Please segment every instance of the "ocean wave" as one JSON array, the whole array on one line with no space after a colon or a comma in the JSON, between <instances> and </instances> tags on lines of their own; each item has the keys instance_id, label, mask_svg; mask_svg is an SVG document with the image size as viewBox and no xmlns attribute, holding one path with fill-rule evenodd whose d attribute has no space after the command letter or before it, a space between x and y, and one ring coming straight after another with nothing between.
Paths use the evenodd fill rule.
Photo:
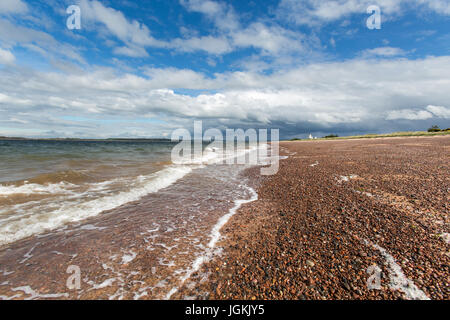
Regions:
<instances>
[{"instance_id":1,"label":"ocean wave","mask_svg":"<svg viewBox=\"0 0 450 320\"><path fill-rule=\"evenodd\" d=\"M0 219L0 244L6 244L37 234L52 230L62 226L68 223L80 221L90 217L95 216L102 212L116 208L129 202L136 201L144 196L158 191L171 185L192 171L193 166L178 166L172 165L147 176L140 176L135 178L129 190L91 200L86 201L84 197L78 197L78 201L61 201L57 210L46 210L41 206L31 215L28 211L26 215L15 214L13 221L11 215L6 219ZM14 193L19 191L23 193L32 192L53 192L57 193L68 192L67 185L63 183L44 186L35 184L19 186L4 186L0 188L0 194ZM102 187L98 183L96 187ZM104 182L103 185L109 182Z\"/></svg>"},{"instance_id":2,"label":"ocean wave","mask_svg":"<svg viewBox=\"0 0 450 320\"><path fill-rule=\"evenodd\" d=\"M157 192L173 184L194 170L213 164L219 164L228 159L241 157L268 147L260 144L259 148L252 146L227 154L225 150L222 154L222 149L211 147L207 147L200 158L195 158L180 164L167 164L158 171L146 175L119 177L112 178L105 181L96 181L91 179L91 173L81 170L71 170L39 175L32 179L18 183L0 185L0 198L6 205L0 209L0 245L14 242L27 237L57 229L69 223L78 222L106 211L111 210L130 202L136 201L149 194ZM118 165L117 170L122 169Z\"/></svg>"},{"instance_id":3,"label":"ocean wave","mask_svg":"<svg viewBox=\"0 0 450 320\"><path fill-rule=\"evenodd\" d=\"M70 186L75 186L72 184L63 182L50 184L43 184L23 182L25 183L21 185L0 185L0 196L8 196L18 194L63 194L72 193L69 189Z\"/></svg>"},{"instance_id":4,"label":"ocean wave","mask_svg":"<svg viewBox=\"0 0 450 320\"><path fill-rule=\"evenodd\" d=\"M226 149L215 147L206 147L203 151L199 156L194 155L189 157L182 157L174 163L187 165L192 164L201 164L205 165L216 164L223 164L232 159L239 159L259 150L266 149L268 145L262 144L258 146L250 146L247 148L245 148L229 151ZM257 159L257 157L254 158Z\"/></svg>"}]
</instances>

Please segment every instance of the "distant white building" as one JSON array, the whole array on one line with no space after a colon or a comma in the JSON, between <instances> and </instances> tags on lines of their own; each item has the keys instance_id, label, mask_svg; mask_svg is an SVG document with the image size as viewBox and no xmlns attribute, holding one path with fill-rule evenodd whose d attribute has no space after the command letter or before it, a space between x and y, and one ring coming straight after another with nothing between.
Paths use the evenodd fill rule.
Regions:
<instances>
[{"instance_id":1,"label":"distant white building","mask_svg":"<svg viewBox=\"0 0 450 320\"><path fill-rule=\"evenodd\" d=\"M311 133L309 136L309 139L314 139Z\"/></svg>"}]
</instances>

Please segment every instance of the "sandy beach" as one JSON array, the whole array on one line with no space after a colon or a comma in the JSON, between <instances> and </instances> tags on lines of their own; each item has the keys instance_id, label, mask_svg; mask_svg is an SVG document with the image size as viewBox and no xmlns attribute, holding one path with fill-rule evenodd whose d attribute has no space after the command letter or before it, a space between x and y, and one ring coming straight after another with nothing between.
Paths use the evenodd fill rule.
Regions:
<instances>
[{"instance_id":1,"label":"sandy beach","mask_svg":"<svg viewBox=\"0 0 450 320\"><path fill-rule=\"evenodd\" d=\"M449 262L449 195L450 181L448 161L449 157L450 137L421 137L327 141L295 142L281 143L281 149L289 158L282 161L277 175L261 179L256 168L247 172L256 186L260 199L243 206L221 232L227 237L221 244L224 249L220 257L205 265L193 278L209 274L209 280L190 288L184 287L175 297L193 296L208 299L444 299L450 299L449 282L450 277ZM372 280L379 273L379 286L368 288L368 280Z\"/></svg>"}]
</instances>

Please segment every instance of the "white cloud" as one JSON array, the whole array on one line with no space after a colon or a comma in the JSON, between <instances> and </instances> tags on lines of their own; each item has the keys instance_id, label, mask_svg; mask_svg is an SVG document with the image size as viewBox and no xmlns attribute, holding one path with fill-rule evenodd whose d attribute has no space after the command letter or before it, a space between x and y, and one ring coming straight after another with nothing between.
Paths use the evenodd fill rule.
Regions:
<instances>
[{"instance_id":1,"label":"white cloud","mask_svg":"<svg viewBox=\"0 0 450 320\"><path fill-rule=\"evenodd\" d=\"M184 6L188 11L201 13L207 16L211 20L212 20L217 28L223 31L227 31L236 30L240 28L239 18L238 17L231 5L228 5L222 2L218 2L209 0L180 0L180 4Z\"/></svg>"},{"instance_id":2,"label":"white cloud","mask_svg":"<svg viewBox=\"0 0 450 320\"><path fill-rule=\"evenodd\" d=\"M433 116L434 115L429 112L422 110L416 111L418 110L405 109L401 109L403 110L398 110L390 111L387 116L385 120L398 120L402 119L407 120L424 120L429 119L433 117Z\"/></svg>"},{"instance_id":3,"label":"white cloud","mask_svg":"<svg viewBox=\"0 0 450 320\"><path fill-rule=\"evenodd\" d=\"M381 47L377 48L364 50L361 54L361 56L366 58L379 57L391 57L402 56L407 55L405 51L399 48L389 47Z\"/></svg>"},{"instance_id":4,"label":"white cloud","mask_svg":"<svg viewBox=\"0 0 450 320\"><path fill-rule=\"evenodd\" d=\"M152 47L174 49L181 52L185 52L204 51L212 54L219 55L233 51L228 39L223 36L210 36L182 38L165 41L158 40L153 37L148 27L135 20L129 21L122 12L105 6L97 0L82 0L81 5L83 16L88 21L95 23L99 23L104 26L109 33L122 41L126 45L114 49L114 53L134 57L144 57L149 56L145 48ZM183 3L190 11L194 11L202 13L212 17L219 13L221 17L226 17L222 13L222 5L211 1L191 1ZM221 23L222 20L215 18L216 23Z\"/></svg>"},{"instance_id":5,"label":"white cloud","mask_svg":"<svg viewBox=\"0 0 450 320\"><path fill-rule=\"evenodd\" d=\"M189 10L198 12L212 16L215 16L219 14L222 14L224 10L224 5L217 2L206 0L180 0L180 4L184 6Z\"/></svg>"},{"instance_id":6,"label":"white cloud","mask_svg":"<svg viewBox=\"0 0 450 320\"><path fill-rule=\"evenodd\" d=\"M260 49L265 53L276 55L282 52L297 52L303 50L304 46L300 41L305 38L302 34L287 30L278 26L267 26L258 22L252 24L246 28L232 34L233 42L237 47L252 47Z\"/></svg>"},{"instance_id":7,"label":"white cloud","mask_svg":"<svg viewBox=\"0 0 450 320\"><path fill-rule=\"evenodd\" d=\"M446 0L378 0L374 2L373 0L305 0L301 1L295 0L282 0L278 8L278 16L282 19L287 19L292 22L299 25L319 26L323 24L333 22L340 19L343 19L353 14L357 14L366 15L366 11L369 6L374 4L378 5L381 9L384 20L392 16L402 15L405 8L416 8L420 7L429 9L439 14L446 15L450 15L450 3Z\"/></svg>"},{"instance_id":8,"label":"white cloud","mask_svg":"<svg viewBox=\"0 0 450 320\"><path fill-rule=\"evenodd\" d=\"M450 2L447 0L418 0L419 3L426 5L431 9L440 14L446 15L450 15Z\"/></svg>"},{"instance_id":9,"label":"white cloud","mask_svg":"<svg viewBox=\"0 0 450 320\"><path fill-rule=\"evenodd\" d=\"M26 13L28 10L27 5L21 0L1 0L0 3L0 14L7 14L20 13L18 14Z\"/></svg>"},{"instance_id":10,"label":"white cloud","mask_svg":"<svg viewBox=\"0 0 450 320\"><path fill-rule=\"evenodd\" d=\"M252 47L261 50L264 55L274 55L282 53L298 53L303 51L309 44L301 33L290 31L274 24L270 25L260 22L253 23L246 27L242 26L232 6L224 3L208 0L180 0L180 4L188 11L202 14L214 24L210 34L205 36L198 36L192 31L182 30L186 37L173 39L165 41L155 39L147 26L136 21L127 19L122 12L105 6L97 0L81 0L81 7L83 14L83 21L87 21L87 28L97 28L99 24L104 27L108 34L113 36L122 41L124 45L113 49L114 53L134 57L147 57L146 48L151 47L174 49L179 52L191 52L202 51L214 55L223 55L239 49Z\"/></svg>"},{"instance_id":11,"label":"white cloud","mask_svg":"<svg viewBox=\"0 0 450 320\"><path fill-rule=\"evenodd\" d=\"M144 56L145 47L153 46L154 47L164 47L164 43L153 38L147 26L135 20L129 21L122 12L105 6L97 0L90 1L88 0L81 0L80 5L83 17L87 22L102 24L108 31L108 32L122 41L127 45L116 49L116 53L133 56L132 57Z\"/></svg>"},{"instance_id":12,"label":"white cloud","mask_svg":"<svg viewBox=\"0 0 450 320\"><path fill-rule=\"evenodd\" d=\"M17 25L16 25L5 19L0 18L0 42L2 42L5 47L13 47L19 45L25 47L41 54L47 58L56 56L57 57L63 57L83 63L85 63L84 59L81 56L76 48L68 44L61 43L48 33Z\"/></svg>"},{"instance_id":13,"label":"white cloud","mask_svg":"<svg viewBox=\"0 0 450 320\"><path fill-rule=\"evenodd\" d=\"M21 106L32 106L33 104L31 100L18 98L0 93L0 104L10 105Z\"/></svg>"},{"instance_id":14,"label":"white cloud","mask_svg":"<svg viewBox=\"0 0 450 320\"><path fill-rule=\"evenodd\" d=\"M434 117L446 119L450 119L450 109L442 106L437 106L429 105L423 110L414 110L410 109L394 110L389 112L385 120L397 120L401 119L412 120L424 120L429 119Z\"/></svg>"},{"instance_id":15,"label":"white cloud","mask_svg":"<svg viewBox=\"0 0 450 320\"><path fill-rule=\"evenodd\" d=\"M450 119L450 108L447 108L442 106L438 106L429 105L426 109L437 117L446 119Z\"/></svg>"},{"instance_id":16,"label":"white cloud","mask_svg":"<svg viewBox=\"0 0 450 320\"><path fill-rule=\"evenodd\" d=\"M278 10L278 14L280 18L285 18L299 25L305 25L316 26L345 18L355 13L366 14L366 11L369 6L375 3L371 0L306 0L302 1L292 0L281 0ZM378 0L377 3L385 14L392 14L400 11L401 5L403 0Z\"/></svg>"},{"instance_id":17,"label":"white cloud","mask_svg":"<svg viewBox=\"0 0 450 320\"><path fill-rule=\"evenodd\" d=\"M176 89L185 88L197 90L204 90L210 88L215 88L214 80L206 78L206 76L198 72L188 69L184 69L168 68L164 69L154 68L147 68L144 72L149 78L149 82L147 85L153 89L158 88L169 88ZM154 82L154 85L149 84Z\"/></svg>"},{"instance_id":18,"label":"white cloud","mask_svg":"<svg viewBox=\"0 0 450 320\"><path fill-rule=\"evenodd\" d=\"M9 65L14 63L15 59L15 57L10 51L0 48L0 64Z\"/></svg>"},{"instance_id":19,"label":"white cloud","mask_svg":"<svg viewBox=\"0 0 450 320\"><path fill-rule=\"evenodd\" d=\"M448 118L448 108L435 106L450 104L450 93L447 89L450 85L450 57L432 57L422 60L373 60L369 61L358 59L344 62L318 63L266 75L252 72L233 72L218 74L211 78L193 70L172 68L164 69L153 68L143 69L146 77L126 73L119 76L113 69L99 68L90 72L60 73L31 71L24 74L0 69L0 91L9 93L0 97L0 108L6 109L5 117L28 121L38 127L43 114L54 115L51 127L61 131L69 124L58 121L57 116L77 115L89 118L96 115L104 120L110 117L130 118L135 117L164 117L173 125L194 118L207 119L232 126L242 122L265 125L272 123L298 124L305 123L324 126L359 125L374 125L386 120L425 120L433 117ZM201 90L202 94L193 96L179 93L174 89ZM428 105L426 110L413 109L418 105ZM47 128L51 125L47 123L40 126ZM98 129L91 129L95 135Z\"/></svg>"},{"instance_id":20,"label":"white cloud","mask_svg":"<svg viewBox=\"0 0 450 320\"><path fill-rule=\"evenodd\" d=\"M138 58L136 57L149 57L148 53L144 48L136 46L125 46L123 47L115 47L113 51L115 54Z\"/></svg>"},{"instance_id":21,"label":"white cloud","mask_svg":"<svg viewBox=\"0 0 450 320\"><path fill-rule=\"evenodd\" d=\"M202 37L193 37L186 39L176 39L171 42L170 46L182 52L187 52L204 51L216 55L221 55L233 51L232 47L229 40L225 37L204 36Z\"/></svg>"}]
</instances>

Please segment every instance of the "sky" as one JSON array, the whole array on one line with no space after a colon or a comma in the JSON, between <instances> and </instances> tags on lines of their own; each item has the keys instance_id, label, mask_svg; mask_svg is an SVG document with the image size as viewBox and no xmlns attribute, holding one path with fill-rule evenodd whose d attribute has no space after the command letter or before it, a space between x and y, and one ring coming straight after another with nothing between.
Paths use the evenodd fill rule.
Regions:
<instances>
[{"instance_id":1,"label":"sky","mask_svg":"<svg viewBox=\"0 0 450 320\"><path fill-rule=\"evenodd\" d=\"M169 137L176 128L192 129L195 120L203 120L203 129L278 128L282 139L333 134L345 135L428 129L431 125L450 128L450 0L228 0L150 0L146 1L116 0L0 0L0 136L105 138L112 137ZM379 7L380 25L373 25L378 13L372 6ZM72 5L78 6L79 11L67 10Z\"/></svg>"}]
</instances>

